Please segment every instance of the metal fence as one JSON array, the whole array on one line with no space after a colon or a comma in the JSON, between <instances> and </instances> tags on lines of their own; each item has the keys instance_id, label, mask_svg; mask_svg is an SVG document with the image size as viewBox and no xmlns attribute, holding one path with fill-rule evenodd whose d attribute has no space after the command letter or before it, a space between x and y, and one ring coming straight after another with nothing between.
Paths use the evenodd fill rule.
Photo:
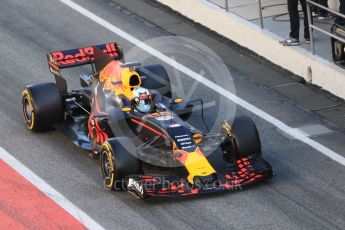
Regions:
<instances>
[{"instance_id":1,"label":"metal fence","mask_svg":"<svg viewBox=\"0 0 345 230\"><path fill-rule=\"evenodd\" d=\"M230 1L232 0L222 0L224 1L224 5L219 3L222 1L208 0L206 1L208 1L223 8L228 12L230 11L229 2ZM256 0L258 5L258 9L260 24L261 29L265 28L264 27L263 19L262 2L261 0Z\"/></svg>"},{"instance_id":2,"label":"metal fence","mask_svg":"<svg viewBox=\"0 0 345 230\"><path fill-rule=\"evenodd\" d=\"M345 19L345 15L333 10L314 2L311 0L307 0L307 6L308 18L310 34L311 44L311 51L314 56L315 52L315 47L313 31L315 30L335 39L336 39L344 43L345 43L345 39L342 38L325 30L320 28L313 24L312 18L311 5L315 6L322 9L326 10L326 11Z\"/></svg>"},{"instance_id":3,"label":"metal fence","mask_svg":"<svg viewBox=\"0 0 345 230\"><path fill-rule=\"evenodd\" d=\"M264 27L264 20L262 14L262 7L261 0L256 0L258 3L259 16L260 22L260 28L263 29ZM224 0L224 6L225 10L229 12L229 0Z\"/></svg>"},{"instance_id":4,"label":"metal fence","mask_svg":"<svg viewBox=\"0 0 345 230\"><path fill-rule=\"evenodd\" d=\"M333 14L345 19L345 15L314 2L311 0L306 0L307 4L307 8L309 27L310 31L311 47L311 51L313 55L315 54L315 50L314 33L313 35L314 30L322 33L328 36L338 40L344 43L345 43L345 39L340 37L325 30L313 24L312 18L311 5L318 7L327 11ZM263 14L262 1L260 0L256 0L258 4L258 5L260 24L261 29L265 28L264 27L263 18ZM229 12L230 8L229 7L229 0L224 0L224 4L225 5L221 6L218 4L217 5L225 9L225 10ZM212 2L212 0L207 0L213 4L217 4L214 2ZM216 2L220 2L222 1L218 1Z\"/></svg>"}]
</instances>

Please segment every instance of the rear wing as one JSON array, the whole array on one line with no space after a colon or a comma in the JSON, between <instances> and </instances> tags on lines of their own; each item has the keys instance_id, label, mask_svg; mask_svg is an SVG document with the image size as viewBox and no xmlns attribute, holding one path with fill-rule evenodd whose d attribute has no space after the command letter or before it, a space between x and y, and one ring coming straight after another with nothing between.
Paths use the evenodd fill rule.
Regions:
<instances>
[{"instance_id":1,"label":"rear wing","mask_svg":"<svg viewBox=\"0 0 345 230\"><path fill-rule=\"evenodd\" d=\"M47 55L49 69L51 73L55 76L56 82L59 88L62 93L67 93L67 84L65 79L61 75L60 69L66 68L75 67L88 64L94 64L95 59L94 58L94 47L96 47L114 60L121 60L123 57L123 52L121 47L114 42L112 43L108 43L94 46L90 46L82 48L73 49L60 51L56 51L52 52Z\"/></svg>"}]
</instances>

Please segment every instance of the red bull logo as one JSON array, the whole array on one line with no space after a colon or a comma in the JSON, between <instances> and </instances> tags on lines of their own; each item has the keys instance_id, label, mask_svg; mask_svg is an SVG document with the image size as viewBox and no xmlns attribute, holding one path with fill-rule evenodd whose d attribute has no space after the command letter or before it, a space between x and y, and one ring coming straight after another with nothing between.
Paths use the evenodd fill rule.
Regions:
<instances>
[{"instance_id":1,"label":"red bull logo","mask_svg":"<svg viewBox=\"0 0 345 230\"><path fill-rule=\"evenodd\" d=\"M86 47L84 48L77 49L75 50L71 50L67 52L62 51L58 51L51 53L51 56L54 60L58 66L65 65L69 65L79 63L84 63L89 61L93 61L95 59L93 58L94 52L93 47ZM112 57L120 56L119 55L118 51L116 48L114 43L109 43L104 46L101 48L105 47L102 49L103 53L104 53Z\"/></svg>"}]
</instances>

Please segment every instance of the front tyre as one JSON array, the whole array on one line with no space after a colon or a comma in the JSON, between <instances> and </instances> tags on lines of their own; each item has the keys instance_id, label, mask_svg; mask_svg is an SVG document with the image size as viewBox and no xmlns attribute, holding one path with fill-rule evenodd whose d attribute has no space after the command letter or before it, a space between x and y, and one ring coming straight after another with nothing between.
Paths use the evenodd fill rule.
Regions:
<instances>
[{"instance_id":1,"label":"front tyre","mask_svg":"<svg viewBox=\"0 0 345 230\"><path fill-rule=\"evenodd\" d=\"M232 126L232 129L234 133L237 144L239 155L242 159L242 157L246 157L249 155L255 154L259 156L261 156L262 155L261 150L261 143L259 135L257 128L255 124L251 118L247 116L243 116L239 117L236 117Z\"/></svg>"},{"instance_id":2,"label":"front tyre","mask_svg":"<svg viewBox=\"0 0 345 230\"><path fill-rule=\"evenodd\" d=\"M131 139L126 137L118 137L109 139L102 145L101 156L101 170L103 178L104 187L108 190L125 190L126 188L125 180L126 176L133 175L137 175L142 173L142 168L141 161L137 157L136 147Z\"/></svg>"},{"instance_id":3,"label":"front tyre","mask_svg":"<svg viewBox=\"0 0 345 230\"><path fill-rule=\"evenodd\" d=\"M230 122L225 121L221 127L221 134L223 134L223 142L221 147L224 154L224 158L228 161L235 161L244 157L255 154L258 156L261 156L261 143L257 129L255 124L252 119L246 116L242 116L240 117L236 117L232 125Z\"/></svg>"}]
</instances>

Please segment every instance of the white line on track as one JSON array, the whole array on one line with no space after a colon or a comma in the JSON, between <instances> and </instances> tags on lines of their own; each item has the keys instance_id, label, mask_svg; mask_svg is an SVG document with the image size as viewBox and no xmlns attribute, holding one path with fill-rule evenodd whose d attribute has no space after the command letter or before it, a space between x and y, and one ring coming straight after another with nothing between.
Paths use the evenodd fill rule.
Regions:
<instances>
[{"instance_id":1,"label":"white line on track","mask_svg":"<svg viewBox=\"0 0 345 230\"><path fill-rule=\"evenodd\" d=\"M187 75L229 99L244 108L270 123L282 131L306 144L335 161L345 166L345 158L327 147L311 139L305 135L290 127L281 121L260 109L251 104L228 91L197 73L186 67L155 49L117 27L86 9L70 0L58 0L61 2L100 25L137 46L154 56Z\"/></svg>"},{"instance_id":2,"label":"white line on track","mask_svg":"<svg viewBox=\"0 0 345 230\"><path fill-rule=\"evenodd\" d=\"M61 194L53 188L42 179L20 162L8 153L7 151L0 147L0 160L2 160L15 170L46 195L55 202L86 227L89 229L103 230L104 228L92 219L85 213L77 207Z\"/></svg>"}]
</instances>

